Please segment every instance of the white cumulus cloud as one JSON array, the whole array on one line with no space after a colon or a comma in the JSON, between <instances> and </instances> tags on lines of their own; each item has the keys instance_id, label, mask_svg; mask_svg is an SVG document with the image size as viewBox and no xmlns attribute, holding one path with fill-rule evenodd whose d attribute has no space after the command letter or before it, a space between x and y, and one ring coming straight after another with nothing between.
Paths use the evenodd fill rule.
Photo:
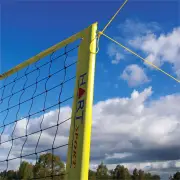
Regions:
<instances>
[{"instance_id":1,"label":"white cumulus cloud","mask_svg":"<svg viewBox=\"0 0 180 180\"><path fill-rule=\"evenodd\" d=\"M180 27L176 27L178 28L175 28L170 32L166 34L160 34L159 36L153 33L150 33L143 36L137 36L130 40L129 39L129 44L135 48L141 50L147 55L146 59L158 66L160 67L165 63L169 63L172 67L173 65L173 70L179 78L180 76L180 39L179 41L180 33Z\"/></svg>"},{"instance_id":2,"label":"white cumulus cloud","mask_svg":"<svg viewBox=\"0 0 180 180\"><path fill-rule=\"evenodd\" d=\"M109 44L108 47L107 55L108 53L108 55L111 59L111 63L114 64L120 64L118 63L122 60L124 60L125 56L124 55L120 50L120 49L117 45L113 44Z\"/></svg>"},{"instance_id":3,"label":"white cumulus cloud","mask_svg":"<svg viewBox=\"0 0 180 180\"><path fill-rule=\"evenodd\" d=\"M121 75L121 78L126 81L127 81L128 85L132 87L133 87L149 82L149 80L144 70L144 69L139 66L135 64L132 64L126 67Z\"/></svg>"},{"instance_id":4,"label":"white cumulus cloud","mask_svg":"<svg viewBox=\"0 0 180 180\"><path fill-rule=\"evenodd\" d=\"M108 167L113 167L117 164L123 164L132 169L138 167L153 171L161 169L169 170L166 168L175 168L179 167L179 162L180 156L179 151L180 147L179 143L180 133L180 108L179 104L180 98L180 94L173 94L161 97L155 100L150 99L153 93L152 88L150 87L141 91L133 90L130 96L126 97L118 97L109 99L96 103L93 108L93 121L92 128L91 151L91 167L96 169L98 162L103 161L108 164ZM27 126L27 119L24 119L18 122L14 132L14 138L18 138L12 143L10 130L4 132L3 142L9 139L10 141L5 143L1 143L0 148L0 169L2 170L7 168L7 164L6 159L14 158L8 162L8 168L16 168L19 166L21 153L24 157L23 160L34 162L36 158L35 152L41 152L42 150L51 149L54 138L56 133L54 148L67 143L69 134L70 121L59 125L59 129L57 131L58 109L54 109L46 113L42 124L41 125L42 115L32 118L31 118ZM69 118L71 113L71 107L62 107L59 119L59 123ZM67 145L66 147L57 149L54 153L60 156L65 162L67 150ZM26 126L27 128L28 137L26 139ZM36 147L39 136L40 138L37 148ZM41 127L43 130L42 135L41 132ZM26 156L31 153L33 155Z\"/></svg>"}]
</instances>

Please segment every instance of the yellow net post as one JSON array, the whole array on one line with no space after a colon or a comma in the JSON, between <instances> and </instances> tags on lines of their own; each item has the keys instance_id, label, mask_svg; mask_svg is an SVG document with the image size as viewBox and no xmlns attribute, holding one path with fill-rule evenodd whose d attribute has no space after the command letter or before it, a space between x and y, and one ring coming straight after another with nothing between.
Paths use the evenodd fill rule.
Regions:
<instances>
[{"instance_id":1,"label":"yellow net post","mask_svg":"<svg viewBox=\"0 0 180 180\"><path fill-rule=\"evenodd\" d=\"M0 75L0 80L4 80L8 77L41 60L59 49L64 47L69 44L79 39L82 39L78 51L78 57L76 75L76 84L74 92L74 97L72 111L70 131L69 137L67 157L66 170L66 180L88 180L88 176L90 155L91 128L92 122L92 114L94 81L96 51L97 23L94 24L74 35L68 38L45 50L29 59L14 67L8 71ZM43 131L43 129L40 130Z\"/></svg>"},{"instance_id":2,"label":"yellow net post","mask_svg":"<svg viewBox=\"0 0 180 180\"><path fill-rule=\"evenodd\" d=\"M88 180L89 163L90 155L91 128L92 122L92 115L93 97L94 81L95 63L95 59L96 53L92 53L96 51L96 40L97 22L86 29L82 33L83 39L80 45L78 55L77 74L76 78L76 83L72 113L72 118L71 123L69 140L67 164L66 171L67 171L66 176L66 180Z\"/></svg>"}]
</instances>

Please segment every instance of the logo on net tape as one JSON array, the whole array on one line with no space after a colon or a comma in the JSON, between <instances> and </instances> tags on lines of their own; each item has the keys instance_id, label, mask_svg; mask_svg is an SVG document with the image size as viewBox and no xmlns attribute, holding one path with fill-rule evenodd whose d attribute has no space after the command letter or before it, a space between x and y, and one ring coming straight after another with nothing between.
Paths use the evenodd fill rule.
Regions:
<instances>
[{"instance_id":1,"label":"logo on net tape","mask_svg":"<svg viewBox=\"0 0 180 180\"><path fill-rule=\"evenodd\" d=\"M77 99L76 110L75 117L75 121L80 120L83 124L84 116L85 99L85 95L86 91L85 89L86 83L86 77L87 73L83 73L85 74L80 75L78 82L78 88ZM73 148L72 163L74 168L76 167L77 157L78 144L79 130L79 125L77 125L75 126L74 137L73 144Z\"/></svg>"},{"instance_id":2,"label":"logo on net tape","mask_svg":"<svg viewBox=\"0 0 180 180\"><path fill-rule=\"evenodd\" d=\"M86 89L85 91L86 81L86 74L88 73L83 73L85 74L80 75L78 82L78 91L77 98L76 113L75 120L81 120L83 123L84 115L84 111L85 101L85 97Z\"/></svg>"}]
</instances>

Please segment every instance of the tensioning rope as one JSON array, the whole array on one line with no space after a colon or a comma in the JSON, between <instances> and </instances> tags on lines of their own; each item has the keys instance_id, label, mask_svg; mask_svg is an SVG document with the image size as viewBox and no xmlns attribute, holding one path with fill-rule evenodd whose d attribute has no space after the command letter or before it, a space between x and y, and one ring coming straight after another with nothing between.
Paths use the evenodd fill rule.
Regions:
<instances>
[{"instance_id":1,"label":"tensioning rope","mask_svg":"<svg viewBox=\"0 0 180 180\"><path fill-rule=\"evenodd\" d=\"M98 32L98 36L97 40L98 38L97 42L99 43L100 36L102 35L111 41L123 48L132 54L136 56L142 60L146 63L154 68L159 71L163 73L177 82L180 83L180 80L179 80L165 71L154 64L146 59L142 57L135 52L130 49L119 42L118 42L109 36L104 33L104 32L110 25L115 18L118 14L120 11L125 5L128 1L129 0L125 0L124 2L117 11L108 22L103 29L103 30ZM97 50L96 54L98 52ZM98 48L99 50L99 47Z\"/></svg>"}]
</instances>

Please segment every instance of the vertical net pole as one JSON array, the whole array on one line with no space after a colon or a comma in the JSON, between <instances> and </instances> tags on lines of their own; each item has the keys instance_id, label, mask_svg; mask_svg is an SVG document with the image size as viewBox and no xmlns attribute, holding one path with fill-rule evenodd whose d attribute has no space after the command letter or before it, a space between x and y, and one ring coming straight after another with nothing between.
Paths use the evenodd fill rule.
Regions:
<instances>
[{"instance_id":1,"label":"vertical net pole","mask_svg":"<svg viewBox=\"0 0 180 180\"><path fill-rule=\"evenodd\" d=\"M80 45L78 55L77 72L73 106L71 123L69 140L67 160L66 169L66 180L88 180L89 163L90 157L90 148L91 134L92 116L92 112L94 89L94 76L95 70L96 44L96 40L97 22L83 31L83 39Z\"/></svg>"}]
</instances>

